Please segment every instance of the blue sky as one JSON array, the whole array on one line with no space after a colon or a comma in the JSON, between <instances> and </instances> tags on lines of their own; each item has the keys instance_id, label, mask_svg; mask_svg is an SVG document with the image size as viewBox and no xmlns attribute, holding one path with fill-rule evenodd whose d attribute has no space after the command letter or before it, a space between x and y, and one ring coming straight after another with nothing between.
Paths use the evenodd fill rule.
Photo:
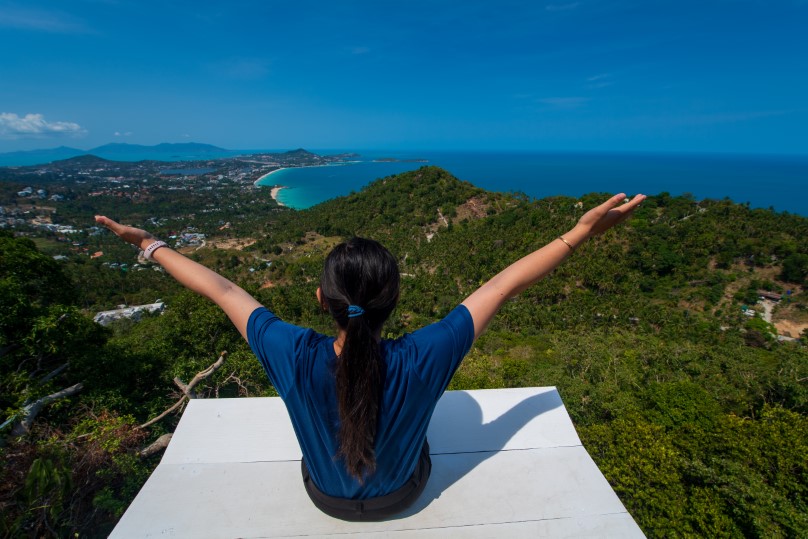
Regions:
<instances>
[{"instance_id":1,"label":"blue sky","mask_svg":"<svg viewBox=\"0 0 808 539\"><path fill-rule=\"evenodd\" d=\"M0 152L66 145L85 149L110 142L148 143L197 141L232 149L285 148L516 150L674 151L808 154L808 0L599 1L595 0L511 1L254 1L0 0Z\"/></svg>"}]
</instances>

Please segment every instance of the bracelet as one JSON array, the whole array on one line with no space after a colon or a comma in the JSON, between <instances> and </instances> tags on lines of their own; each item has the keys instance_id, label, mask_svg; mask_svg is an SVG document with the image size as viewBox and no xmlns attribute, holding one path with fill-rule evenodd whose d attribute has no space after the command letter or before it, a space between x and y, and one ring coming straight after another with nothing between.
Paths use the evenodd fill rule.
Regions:
<instances>
[{"instance_id":1,"label":"bracelet","mask_svg":"<svg viewBox=\"0 0 808 539\"><path fill-rule=\"evenodd\" d=\"M575 249L563 236L559 236L557 239L561 240L570 250L570 251L574 252L576 250Z\"/></svg>"},{"instance_id":2,"label":"bracelet","mask_svg":"<svg viewBox=\"0 0 808 539\"><path fill-rule=\"evenodd\" d=\"M162 247L166 247L168 243L159 240L152 243L143 251L143 255L145 259L151 261L152 259L153 253L157 250Z\"/></svg>"}]
</instances>

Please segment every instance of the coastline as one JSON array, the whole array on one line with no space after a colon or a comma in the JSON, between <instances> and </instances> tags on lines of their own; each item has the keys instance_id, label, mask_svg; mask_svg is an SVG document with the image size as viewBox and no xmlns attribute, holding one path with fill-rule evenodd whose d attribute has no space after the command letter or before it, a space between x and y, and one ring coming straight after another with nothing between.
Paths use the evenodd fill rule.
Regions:
<instances>
[{"instance_id":1,"label":"coastline","mask_svg":"<svg viewBox=\"0 0 808 539\"><path fill-rule=\"evenodd\" d=\"M253 182L255 186L263 186L258 183L266 178L278 172L292 168L314 168L334 166L349 164L361 163L363 161L353 161L351 162L340 162L330 163L318 165L309 165L294 167L281 167L271 171L261 176Z\"/></svg>"},{"instance_id":2,"label":"coastline","mask_svg":"<svg viewBox=\"0 0 808 539\"><path fill-rule=\"evenodd\" d=\"M278 198L278 193L283 189L287 187L283 186L276 186L271 189L270 194L271 198L276 202L278 206L285 206Z\"/></svg>"},{"instance_id":3,"label":"coastline","mask_svg":"<svg viewBox=\"0 0 808 539\"><path fill-rule=\"evenodd\" d=\"M254 186L259 187L267 186L267 183L262 183L263 180L276 173L291 168L298 168L302 169L307 168L314 168L327 167L341 165L353 164L356 162L351 162L347 163L330 163L318 165L309 165L298 167L281 167L264 174L254 181ZM281 190L289 188L289 186L278 185L276 184L271 188L270 195L276 203L280 206L286 207L286 205L280 201L278 197Z\"/></svg>"},{"instance_id":4,"label":"coastline","mask_svg":"<svg viewBox=\"0 0 808 539\"><path fill-rule=\"evenodd\" d=\"M278 206L286 206L279 200L278 196L279 192L287 186L280 186L276 185L271 188L270 195L272 199L276 202ZM254 186L259 187L263 187L260 183L261 181L278 172L287 169L282 167L271 171L268 173L263 175L254 181Z\"/></svg>"},{"instance_id":5,"label":"coastline","mask_svg":"<svg viewBox=\"0 0 808 539\"><path fill-rule=\"evenodd\" d=\"M254 186L258 187L261 186L259 183L260 182L271 175L283 170L286 170L286 168L282 167L271 171L261 176L257 179L254 182Z\"/></svg>"}]
</instances>

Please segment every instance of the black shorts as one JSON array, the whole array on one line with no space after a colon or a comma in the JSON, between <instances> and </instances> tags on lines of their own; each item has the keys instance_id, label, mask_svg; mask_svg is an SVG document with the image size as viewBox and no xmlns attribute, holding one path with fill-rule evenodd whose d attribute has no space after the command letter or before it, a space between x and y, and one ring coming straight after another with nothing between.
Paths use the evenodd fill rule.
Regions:
<instances>
[{"instance_id":1,"label":"black shorts","mask_svg":"<svg viewBox=\"0 0 808 539\"><path fill-rule=\"evenodd\" d=\"M391 517L410 507L423 491L431 472L431 462L428 443L425 441L418 461L411 477L402 487L386 495L367 499L355 500L333 497L323 493L316 487L311 479L305 462L301 460L303 479L306 491L315 506L325 513L333 517L349 521L377 521Z\"/></svg>"}]
</instances>

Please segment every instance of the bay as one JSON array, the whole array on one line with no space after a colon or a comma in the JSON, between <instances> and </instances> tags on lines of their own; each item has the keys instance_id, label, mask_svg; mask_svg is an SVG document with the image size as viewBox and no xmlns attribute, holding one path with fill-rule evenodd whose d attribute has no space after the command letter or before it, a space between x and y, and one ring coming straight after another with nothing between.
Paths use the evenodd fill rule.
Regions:
<instances>
[{"instance_id":1,"label":"bay","mask_svg":"<svg viewBox=\"0 0 808 539\"><path fill-rule=\"evenodd\" d=\"M430 165L440 166L459 178L487 190L505 192L521 192L533 198L562 195L575 197L592 192L613 193L617 192L655 194L667 192L673 195L691 194L698 200L728 198L739 203L747 203L754 208L767 208L808 216L808 156L768 155L607 153L478 152L378 152L364 151L355 163L328 166L284 169L263 179L261 184L285 186L278 194L280 202L296 209L304 209L329 199L358 191L373 180ZM347 150L317 150L319 154L339 153Z\"/></svg>"}]
</instances>

